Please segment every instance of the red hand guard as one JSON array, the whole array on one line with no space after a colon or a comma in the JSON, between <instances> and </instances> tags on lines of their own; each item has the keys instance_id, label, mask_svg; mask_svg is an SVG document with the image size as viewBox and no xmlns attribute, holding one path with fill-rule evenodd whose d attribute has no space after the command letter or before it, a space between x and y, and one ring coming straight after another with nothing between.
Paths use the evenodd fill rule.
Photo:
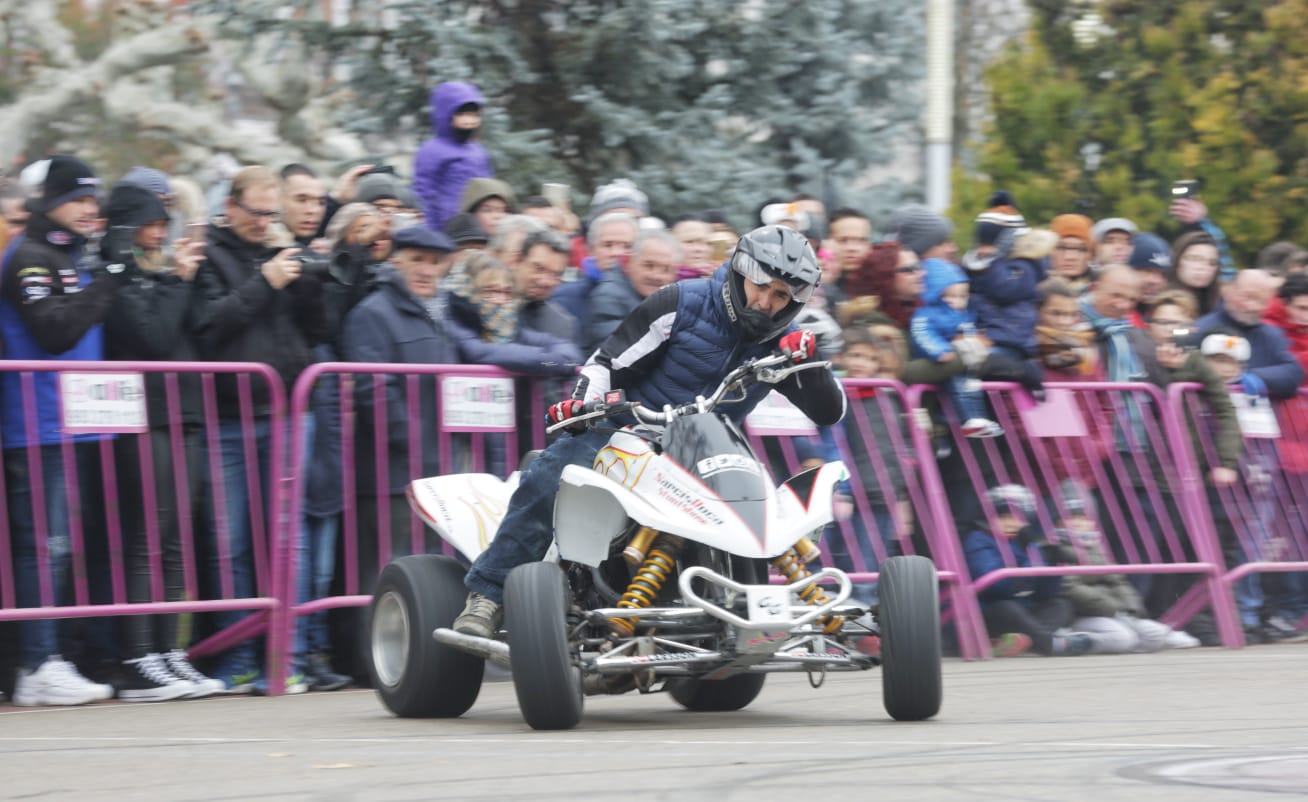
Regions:
<instances>
[{"instance_id":1,"label":"red hand guard","mask_svg":"<svg viewBox=\"0 0 1308 802\"><path fill-rule=\"evenodd\" d=\"M796 362L802 362L813 357L816 352L816 339L812 332L802 330L789 333L783 336L779 342L779 349Z\"/></svg>"}]
</instances>

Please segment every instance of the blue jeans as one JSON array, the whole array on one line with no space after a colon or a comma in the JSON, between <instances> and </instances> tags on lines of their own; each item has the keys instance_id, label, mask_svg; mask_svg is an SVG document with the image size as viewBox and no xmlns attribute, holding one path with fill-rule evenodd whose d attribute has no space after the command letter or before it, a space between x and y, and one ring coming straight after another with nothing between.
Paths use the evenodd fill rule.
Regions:
<instances>
[{"instance_id":1,"label":"blue jeans","mask_svg":"<svg viewBox=\"0 0 1308 802\"><path fill-rule=\"evenodd\" d=\"M269 520L268 495L269 460L271 448L271 428L268 418L254 419L253 448L257 466L247 464L245 449L245 434L241 420L219 420L220 459L226 526L221 526L217 516L211 512L208 579L211 592L222 598L221 569L219 542L223 543L230 560L233 598L250 598L256 593L251 521L251 500L247 484L251 470L257 467L257 483L262 498L260 506L265 522ZM246 640L229 650L225 655L220 673L237 673L255 669L259 665L253 640ZM248 611L223 611L215 614L215 622L220 629L226 629L249 615ZM217 505L212 489L207 497L211 508ZM265 530L265 539L272 534Z\"/></svg>"},{"instance_id":2,"label":"blue jeans","mask_svg":"<svg viewBox=\"0 0 1308 802\"><path fill-rule=\"evenodd\" d=\"M975 418L988 419L984 395L981 390L972 388L976 380L972 375L967 373L951 377L948 381L948 389L962 423Z\"/></svg>"},{"instance_id":3,"label":"blue jeans","mask_svg":"<svg viewBox=\"0 0 1308 802\"><path fill-rule=\"evenodd\" d=\"M9 520L15 563L14 580L18 607L42 607L36 544L37 530L33 476L29 468L27 448L4 449L4 470L9 502ZM39 446L40 471L44 480L43 508L46 518L46 545L52 603L58 604L66 597L71 549L66 485L60 445ZM59 653L58 631L55 619L20 622L21 661L23 667L34 670L50 656Z\"/></svg>"},{"instance_id":4,"label":"blue jeans","mask_svg":"<svg viewBox=\"0 0 1308 802\"><path fill-rule=\"evenodd\" d=\"M295 545L297 555L295 583L297 603L303 604L311 600L325 597L329 591L335 564L335 545L340 521L336 515L323 517L306 514L302 515ZM310 652L321 652L329 649L326 615L325 611L297 618L293 637L292 654L297 659ZM301 465L306 467L312 464L316 430L315 415L307 412L302 419L302 439L300 445Z\"/></svg>"},{"instance_id":5,"label":"blue jeans","mask_svg":"<svg viewBox=\"0 0 1308 802\"><path fill-rule=\"evenodd\" d=\"M577 435L565 435L547 447L520 478L520 484L511 498L507 512L490 546L474 563L465 580L467 588L503 603L503 585L512 569L520 565L542 559L553 539L552 514L562 471L568 465L591 465L598 450L606 444L610 435L606 432L587 431Z\"/></svg>"}]
</instances>

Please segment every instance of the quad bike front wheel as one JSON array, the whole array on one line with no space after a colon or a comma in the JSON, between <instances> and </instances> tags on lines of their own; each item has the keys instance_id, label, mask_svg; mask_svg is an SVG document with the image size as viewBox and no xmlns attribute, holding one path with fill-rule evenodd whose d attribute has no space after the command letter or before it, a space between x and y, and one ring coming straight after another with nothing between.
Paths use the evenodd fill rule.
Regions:
<instances>
[{"instance_id":1,"label":"quad bike front wheel","mask_svg":"<svg viewBox=\"0 0 1308 802\"><path fill-rule=\"evenodd\" d=\"M881 639L883 702L886 711L892 718L902 721L925 720L937 714L942 701L941 638L937 576L934 564L923 556L897 556L889 559L882 565L879 580L879 619Z\"/></svg>"},{"instance_id":2,"label":"quad bike front wheel","mask_svg":"<svg viewBox=\"0 0 1308 802\"><path fill-rule=\"evenodd\" d=\"M571 729L580 721L583 709L583 688L580 668L575 662L568 640L566 617L569 604L569 593L565 575L557 563L537 562L520 565L509 574L505 587L504 611L514 686L520 710L527 724L537 730Z\"/></svg>"},{"instance_id":3,"label":"quad bike front wheel","mask_svg":"<svg viewBox=\"0 0 1308 802\"><path fill-rule=\"evenodd\" d=\"M465 569L447 556L423 554L403 557L387 565L381 574L369 612L369 669L373 685L386 708L400 717L458 717L470 708L478 696L483 678L484 660L436 642L431 635L436 628L449 627L463 608L466 592L463 582Z\"/></svg>"}]
</instances>

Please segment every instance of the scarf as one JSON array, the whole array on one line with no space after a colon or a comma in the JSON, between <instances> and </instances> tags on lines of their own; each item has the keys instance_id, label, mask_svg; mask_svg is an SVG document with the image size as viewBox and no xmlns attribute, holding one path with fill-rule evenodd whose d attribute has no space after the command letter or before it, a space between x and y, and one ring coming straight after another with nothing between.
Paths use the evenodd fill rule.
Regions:
<instances>
[{"instance_id":1,"label":"scarf","mask_svg":"<svg viewBox=\"0 0 1308 802\"><path fill-rule=\"evenodd\" d=\"M518 332L518 316L521 300L516 298L506 303L496 303L480 297L475 284L475 276L463 265L459 265L446 281L447 287L453 298L455 312L466 311L472 320L463 320L464 324L475 329L483 341L497 343L510 343L516 340Z\"/></svg>"},{"instance_id":2,"label":"scarf","mask_svg":"<svg viewBox=\"0 0 1308 802\"><path fill-rule=\"evenodd\" d=\"M1089 296L1085 294L1080 301L1081 311L1098 339L1107 340L1109 351L1105 370L1107 380L1113 382L1141 381L1144 377L1144 373L1138 356L1131 345L1129 334L1134 328L1127 319L1110 319L1100 314L1094 309ZM1116 401L1124 412L1129 423L1129 429L1115 424L1114 438L1118 451L1133 452L1147 446L1148 442L1138 402L1131 394L1125 394Z\"/></svg>"}]
</instances>

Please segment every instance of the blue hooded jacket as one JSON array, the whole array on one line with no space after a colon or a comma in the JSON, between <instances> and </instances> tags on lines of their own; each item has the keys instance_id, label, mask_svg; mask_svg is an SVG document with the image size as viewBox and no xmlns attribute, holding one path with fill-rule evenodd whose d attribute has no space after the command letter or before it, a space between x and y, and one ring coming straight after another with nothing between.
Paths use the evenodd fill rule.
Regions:
<instances>
[{"instance_id":1,"label":"blue hooded jacket","mask_svg":"<svg viewBox=\"0 0 1308 802\"><path fill-rule=\"evenodd\" d=\"M947 305L942 299L944 291L952 285L969 282L960 267L941 259L932 258L924 261L923 266L926 272L923 305L914 313L910 325L910 349L914 357L926 356L937 361L953 348L951 341L956 336L975 333L975 319L970 310L958 311Z\"/></svg>"},{"instance_id":2,"label":"blue hooded jacket","mask_svg":"<svg viewBox=\"0 0 1308 802\"><path fill-rule=\"evenodd\" d=\"M460 106L470 103L485 106L485 99L474 84L463 82L444 82L430 92L430 116L434 137L425 141L415 156L413 187L422 204L428 226L434 230L443 230L444 224L457 213L460 199L465 186L471 178L495 177L487 149L475 140L460 142L453 133L452 117Z\"/></svg>"},{"instance_id":3,"label":"blue hooded jacket","mask_svg":"<svg viewBox=\"0 0 1308 802\"><path fill-rule=\"evenodd\" d=\"M1025 568L1042 565L1038 559L1033 559L1031 552L1019 539L1006 540L981 529L975 529L965 536L962 543L969 572L974 581L993 571L1008 567L1001 550L1007 546L1011 556L1011 566L1019 568ZM1062 588L1062 578L1058 576L1043 577L1013 577L997 581L980 592L978 599L983 604L1007 600L1013 600L1025 604L1046 600L1058 596Z\"/></svg>"}]
</instances>

